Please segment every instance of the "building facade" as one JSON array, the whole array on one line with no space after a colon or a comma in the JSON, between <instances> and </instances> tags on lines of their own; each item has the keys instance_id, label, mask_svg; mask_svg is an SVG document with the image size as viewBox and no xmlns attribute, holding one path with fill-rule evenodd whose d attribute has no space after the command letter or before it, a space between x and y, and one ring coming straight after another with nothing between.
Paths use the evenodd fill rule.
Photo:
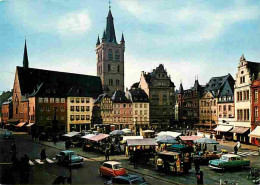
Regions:
<instances>
[{"instance_id":1,"label":"building facade","mask_svg":"<svg viewBox=\"0 0 260 185\"><path fill-rule=\"evenodd\" d=\"M152 127L162 128L166 128L170 126L174 119L175 97L175 86L163 65L161 64L152 71L154 72L148 73L142 72L139 84L139 87L145 91L148 96L150 103L150 123Z\"/></svg>"},{"instance_id":2,"label":"building facade","mask_svg":"<svg viewBox=\"0 0 260 185\"><path fill-rule=\"evenodd\" d=\"M122 35L120 43L117 43L116 35L115 33L113 17L110 8L109 11L107 18L106 30L104 31L103 36L101 42L100 41L99 36L96 45L97 67L97 74L101 79L103 88L105 92L112 96L113 93L117 90L118 90L124 91L124 61L125 43L123 33Z\"/></svg>"},{"instance_id":3,"label":"building facade","mask_svg":"<svg viewBox=\"0 0 260 185\"><path fill-rule=\"evenodd\" d=\"M101 94L97 99L94 104L99 107L100 107L100 115L102 120L102 124L107 125L112 125L114 120L113 113L113 103L110 97L110 96L107 95L109 94Z\"/></svg>"},{"instance_id":4,"label":"building facade","mask_svg":"<svg viewBox=\"0 0 260 185\"><path fill-rule=\"evenodd\" d=\"M11 97L5 101L2 105L1 110L1 119L2 125L6 128L9 118L10 120L13 116L13 106L12 97Z\"/></svg>"}]
</instances>

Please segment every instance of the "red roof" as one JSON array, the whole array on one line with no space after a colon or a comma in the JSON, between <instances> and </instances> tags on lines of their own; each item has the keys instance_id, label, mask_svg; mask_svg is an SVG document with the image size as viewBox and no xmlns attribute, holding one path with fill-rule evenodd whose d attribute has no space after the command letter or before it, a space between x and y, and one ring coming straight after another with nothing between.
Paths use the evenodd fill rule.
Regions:
<instances>
[{"instance_id":1,"label":"red roof","mask_svg":"<svg viewBox=\"0 0 260 185\"><path fill-rule=\"evenodd\" d=\"M99 134L90 138L88 138L89 140L98 142L99 141L108 137L110 136L107 134Z\"/></svg>"},{"instance_id":2,"label":"red roof","mask_svg":"<svg viewBox=\"0 0 260 185\"><path fill-rule=\"evenodd\" d=\"M178 136L184 141L191 141L202 138L201 136Z\"/></svg>"}]
</instances>

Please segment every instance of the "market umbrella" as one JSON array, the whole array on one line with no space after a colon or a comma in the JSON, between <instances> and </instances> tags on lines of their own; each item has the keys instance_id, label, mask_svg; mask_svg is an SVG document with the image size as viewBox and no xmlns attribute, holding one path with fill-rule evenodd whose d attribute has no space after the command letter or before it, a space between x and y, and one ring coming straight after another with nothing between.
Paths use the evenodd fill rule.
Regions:
<instances>
[{"instance_id":1,"label":"market umbrella","mask_svg":"<svg viewBox=\"0 0 260 185\"><path fill-rule=\"evenodd\" d=\"M201 138L199 139L198 139L193 142L198 143L212 144L218 144L220 143L212 139L208 138Z\"/></svg>"},{"instance_id":2,"label":"market umbrella","mask_svg":"<svg viewBox=\"0 0 260 185\"><path fill-rule=\"evenodd\" d=\"M110 135L124 135L126 133L123 131L119 130L115 130L111 132L110 131Z\"/></svg>"},{"instance_id":3,"label":"market umbrella","mask_svg":"<svg viewBox=\"0 0 260 185\"><path fill-rule=\"evenodd\" d=\"M133 133L131 129L126 128L121 130L122 131L126 134Z\"/></svg>"},{"instance_id":4,"label":"market umbrella","mask_svg":"<svg viewBox=\"0 0 260 185\"><path fill-rule=\"evenodd\" d=\"M160 136L156 138L156 141L160 143L171 144L176 144L179 142L177 141L176 141L174 137L166 135L162 135L164 136Z\"/></svg>"}]
</instances>

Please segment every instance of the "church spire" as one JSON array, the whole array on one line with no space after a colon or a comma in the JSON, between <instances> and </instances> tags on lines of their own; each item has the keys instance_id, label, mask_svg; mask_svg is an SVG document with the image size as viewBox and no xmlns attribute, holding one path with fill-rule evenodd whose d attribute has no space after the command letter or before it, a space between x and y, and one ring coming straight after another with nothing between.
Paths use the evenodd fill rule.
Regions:
<instances>
[{"instance_id":1,"label":"church spire","mask_svg":"<svg viewBox=\"0 0 260 185\"><path fill-rule=\"evenodd\" d=\"M121 43L124 43L125 42L123 33L122 32Z\"/></svg>"},{"instance_id":2,"label":"church spire","mask_svg":"<svg viewBox=\"0 0 260 185\"><path fill-rule=\"evenodd\" d=\"M26 70L29 66L29 64L27 51L26 38L25 41L24 51L23 62L23 66Z\"/></svg>"},{"instance_id":3,"label":"church spire","mask_svg":"<svg viewBox=\"0 0 260 185\"><path fill-rule=\"evenodd\" d=\"M98 46L100 43L99 34L98 37L96 45Z\"/></svg>"},{"instance_id":4,"label":"church spire","mask_svg":"<svg viewBox=\"0 0 260 185\"><path fill-rule=\"evenodd\" d=\"M113 42L113 39L115 43L117 43L116 40L116 38L114 26L113 18L110 5L109 6L109 10L107 18L106 31L106 41L109 42Z\"/></svg>"}]
</instances>

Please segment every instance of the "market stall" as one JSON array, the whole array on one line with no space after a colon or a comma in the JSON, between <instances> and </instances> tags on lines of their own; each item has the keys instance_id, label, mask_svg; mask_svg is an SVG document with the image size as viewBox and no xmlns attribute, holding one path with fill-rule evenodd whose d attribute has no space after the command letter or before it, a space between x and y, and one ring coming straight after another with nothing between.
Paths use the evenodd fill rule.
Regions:
<instances>
[{"instance_id":1,"label":"market stall","mask_svg":"<svg viewBox=\"0 0 260 185\"><path fill-rule=\"evenodd\" d=\"M191 136L179 136L180 140L186 144L190 146L192 146L194 142L194 140L196 140L202 138L201 136L193 135Z\"/></svg>"},{"instance_id":2,"label":"market stall","mask_svg":"<svg viewBox=\"0 0 260 185\"><path fill-rule=\"evenodd\" d=\"M86 139L90 141L90 148L96 149L97 150L103 153L104 152L106 147L107 147L107 142L105 142L105 138L106 139L110 136L107 134L99 134L97 135L96 135L92 137L87 137Z\"/></svg>"}]
</instances>

